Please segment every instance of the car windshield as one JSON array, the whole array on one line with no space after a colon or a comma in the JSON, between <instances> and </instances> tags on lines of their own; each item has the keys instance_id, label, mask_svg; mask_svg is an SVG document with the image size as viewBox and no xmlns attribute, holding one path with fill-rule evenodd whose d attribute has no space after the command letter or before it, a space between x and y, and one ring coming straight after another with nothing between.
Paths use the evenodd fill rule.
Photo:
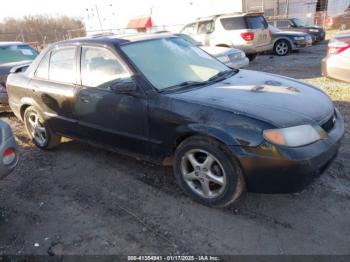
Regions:
<instances>
[{"instance_id":1,"label":"car windshield","mask_svg":"<svg viewBox=\"0 0 350 262\"><path fill-rule=\"evenodd\" d=\"M269 28L272 33L277 33L282 31L278 28L274 26L270 25L269 24Z\"/></svg>"},{"instance_id":2,"label":"car windshield","mask_svg":"<svg viewBox=\"0 0 350 262\"><path fill-rule=\"evenodd\" d=\"M305 22L300 19L298 19L294 18L293 20L294 24L298 27L305 27L306 26Z\"/></svg>"},{"instance_id":3,"label":"car windshield","mask_svg":"<svg viewBox=\"0 0 350 262\"><path fill-rule=\"evenodd\" d=\"M13 44L15 45L7 45L1 46L0 44L0 64L11 63L16 62L27 61L31 61L35 59L38 54L33 48L28 45L19 45Z\"/></svg>"},{"instance_id":4,"label":"car windshield","mask_svg":"<svg viewBox=\"0 0 350 262\"><path fill-rule=\"evenodd\" d=\"M156 89L161 90L177 86L186 86L196 84L204 83L218 76L222 77L227 72L231 70L223 64L209 55L201 49L180 37L170 37L168 38L155 39L125 44L121 48L123 51L132 61L152 84Z\"/></svg>"}]
</instances>

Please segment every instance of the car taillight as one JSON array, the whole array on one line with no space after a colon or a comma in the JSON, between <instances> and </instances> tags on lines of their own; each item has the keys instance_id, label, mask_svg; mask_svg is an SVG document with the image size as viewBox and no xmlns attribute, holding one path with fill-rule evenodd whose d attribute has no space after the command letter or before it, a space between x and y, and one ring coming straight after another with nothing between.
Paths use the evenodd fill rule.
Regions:
<instances>
[{"instance_id":1,"label":"car taillight","mask_svg":"<svg viewBox=\"0 0 350 262\"><path fill-rule=\"evenodd\" d=\"M16 159L16 153L14 149L12 148L8 148L8 149L4 151L3 156L3 164L5 165L9 165L13 164Z\"/></svg>"},{"instance_id":2,"label":"car taillight","mask_svg":"<svg viewBox=\"0 0 350 262\"><path fill-rule=\"evenodd\" d=\"M341 45L332 45L328 47L328 55L335 54L339 54L350 48L350 44L345 44Z\"/></svg>"},{"instance_id":3,"label":"car taillight","mask_svg":"<svg viewBox=\"0 0 350 262\"><path fill-rule=\"evenodd\" d=\"M241 33L241 37L246 41L253 41L255 36L253 32L243 32L245 33Z\"/></svg>"},{"instance_id":4,"label":"car taillight","mask_svg":"<svg viewBox=\"0 0 350 262\"><path fill-rule=\"evenodd\" d=\"M270 29L269 31L269 35L272 39L272 33Z\"/></svg>"}]
</instances>

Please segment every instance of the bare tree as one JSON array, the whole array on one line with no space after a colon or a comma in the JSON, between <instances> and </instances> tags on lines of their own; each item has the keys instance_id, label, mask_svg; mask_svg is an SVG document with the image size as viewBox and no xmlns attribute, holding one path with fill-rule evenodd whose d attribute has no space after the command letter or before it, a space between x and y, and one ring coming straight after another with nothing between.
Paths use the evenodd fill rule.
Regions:
<instances>
[{"instance_id":1,"label":"bare tree","mask_svg":"<svg viewBox=\"0 0 350 262\"><path fill-rule=\"evenodd\" d=\"M48 43L71 38L85 36L86 32L84 24L80 19L67 17L68 16L54 16L56 17L41 15L37 15L33 16L25 16L23 19L7 18L0 24L0 41L23 41L33 43L37 43L40 45L45 45Z\"/></svg>"}]
</instances>

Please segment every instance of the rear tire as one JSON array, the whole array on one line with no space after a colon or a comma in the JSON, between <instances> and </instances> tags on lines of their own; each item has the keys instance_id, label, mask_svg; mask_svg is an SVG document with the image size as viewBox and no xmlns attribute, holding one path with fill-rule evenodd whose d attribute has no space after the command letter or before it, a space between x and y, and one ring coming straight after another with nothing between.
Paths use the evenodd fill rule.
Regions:
<instances>
[{"instance_id":1,"label":"rear tire","mask_svg":"<svg viewBox=\"0 0 350 262\"><path fill-rule=\"evenodd\" d=\"M196 201L204 205L215 207L223 207L232 203L237 199L245 189L245 185L242 171L238 163L228 151L224 145L213 139L202 136L194 136L187 139L180 144L176 150L173 164L174 174L179 185L186 194Z\"/></svg>"},{"instance_id":2,"label":"rear tire","mask_svg":"<svg viewBox=\"0 0 350 262\"><path fill-rule=\"evenodd\" d=\"M29 136L34 144L41 149L51 149L57 147L60 143L62 137L54 133L43 116L40 111L33 106L30 106L25 110L23 119L28 136Z\"/></svg>"}]
</instances>

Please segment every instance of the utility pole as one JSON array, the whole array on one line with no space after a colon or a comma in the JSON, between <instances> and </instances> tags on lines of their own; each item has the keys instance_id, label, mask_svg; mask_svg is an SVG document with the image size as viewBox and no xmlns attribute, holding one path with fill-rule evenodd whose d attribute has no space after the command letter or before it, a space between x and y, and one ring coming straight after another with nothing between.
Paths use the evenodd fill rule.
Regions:
<instances>
[{"instance_id":1,"label":"utility pole","mask_svg":"<svg viewBox=\"0 0 350 262\"><path fill-rule=\"evenodd\" d=\"M95 6L96 11L100 26L101 32L102 34L103 30L102 21L101 20L98 7L96 3Z\"/></svg>"}]
</instances>

